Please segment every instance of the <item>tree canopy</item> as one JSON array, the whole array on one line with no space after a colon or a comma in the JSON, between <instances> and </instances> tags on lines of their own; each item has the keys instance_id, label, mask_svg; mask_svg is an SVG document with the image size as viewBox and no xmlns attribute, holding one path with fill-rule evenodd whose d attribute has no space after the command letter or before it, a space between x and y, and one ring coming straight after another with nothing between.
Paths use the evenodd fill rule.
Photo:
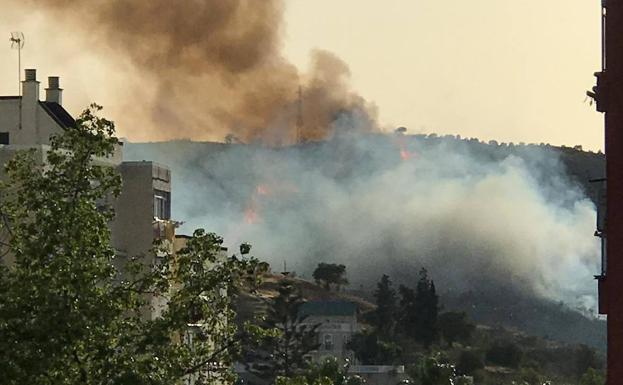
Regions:
<instances>
[{"instance_id":1,"label":"tree canopy","mask_svg":"<svg viewBox=\"0 0 623 385\"><path fill-rule=\"evenodd\" d=\"M305 302L299 291L290 279L285 279L280 282L278 289L278 296L271 300L263 327L269 330L274 330L272 334L264 336L260 341L258 346L251 346L246 355L248 369L257 376L272 384L278 376L289 378L301 374L308 367L306 355L320 346L318 342L317 333L318 324L310 324L306 322L307 317L301 313L301 307Z\"/></svg>"},{"instance_id":2,"label":"tree canopy","mask_svg":"<svg viewBox=\"0 0 623 385\"><path fill-rule=\"evenodd\" d=\"M428 276L427 270L423 268L420 272L420 276L415 291L405 286L400 285L399 289L401 296L400 306L401 310L400 329L407 335L426 347L428 347L438 339L438 327L437 322L439 307L439 299L436 293L434 282Z\"/></svg>"},{"instance_id":3,"label":"tree canopy","mask_svg":"<svg viewBox=\"0 0 623 385\"><path fill-rule=\"evenodd\" d=\"M174 255L165 249L160 250L159 264L147 265L139 258L121 259L111 245L108 224L114 215L110 202L120 191L120 179L114 168L96 160L111 157L117 143L112 122L97 116L100 107L93 105L79 116L75 126L52 138L44 163L37 161L36 150L20 152L6 165L7 179L0 184L0 226L6 237L2 242L5 261L0 266L0 371L3 383L11 385L36 384L87 384L170 385L191 375L197 384L212 383L217 378L227 382L232 380L231 363L241 341L241 331L236 329L230 302L242 284L255 278L248 273L255 271L255 258L222 257L222 238L198 229L184 248ZM143 317L149 296L166 299L166 305L159 317ZM122 262L123 274L114 266Z\"/></svg>"},{"instance_id":4,"label":"tree canopy","mask_svg":"<svg viewBox=\"0 0 623 385\"><path fill-rule=\"evenodd\" d=\"M337 264L319 263L317 267L313 273L313 277L317 284L321 284L326 290L330 290L332 283L339 290L341 286L349 284L345 276L346 274L346 269L345 265L341 264Z\"/></svg>"},{"instance_id":5,"label":"tree canopy","mask_svg":"<svg viewBox=\"0 0 623 385\"><path fill-rule=\"evenodd\" d=\"M377 288L374 293L375 301L376 299L377 308L371 313L369 317L372 324L383 336L390 337L393 335L398 314L396 291L392 287L392 283L389 277L385 273L377 284Z\"/></svg>"}]
</instances>

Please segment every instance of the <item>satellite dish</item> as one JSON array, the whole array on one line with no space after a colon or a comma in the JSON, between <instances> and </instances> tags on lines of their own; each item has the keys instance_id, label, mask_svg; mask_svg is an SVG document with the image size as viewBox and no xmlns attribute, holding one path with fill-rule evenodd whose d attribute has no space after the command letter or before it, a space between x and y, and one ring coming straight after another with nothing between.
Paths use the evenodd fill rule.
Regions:
<instances>
[{"instance_id":1,"label":"satellite dish","mask_svg":"<svg viewBox=\"0 0 623 385\"><path fill-rule=\"evenodd\" d=\"M11 48L21 50L24 46L25 41L24 34L21 32L11 32L11 36L9 40L11 43Z\"/></svg>"}]
</instances>

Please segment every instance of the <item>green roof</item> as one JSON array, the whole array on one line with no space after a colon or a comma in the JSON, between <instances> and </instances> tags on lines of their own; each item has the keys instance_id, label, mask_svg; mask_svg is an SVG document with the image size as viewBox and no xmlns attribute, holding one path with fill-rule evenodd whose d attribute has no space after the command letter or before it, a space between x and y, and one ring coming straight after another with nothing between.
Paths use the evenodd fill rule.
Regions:
<instances>
[{"instance_id":1,"label":"green roof","mask_svg":"<svg viewBox=\"0 0 623 385\"><path fill-rule=\"evenodd\" d=\"M356 314L357 310L357 305L354 303L346 301L310 301L302 304L299 311L301 316L351 316Z\"/></svg>"}]
</instances>

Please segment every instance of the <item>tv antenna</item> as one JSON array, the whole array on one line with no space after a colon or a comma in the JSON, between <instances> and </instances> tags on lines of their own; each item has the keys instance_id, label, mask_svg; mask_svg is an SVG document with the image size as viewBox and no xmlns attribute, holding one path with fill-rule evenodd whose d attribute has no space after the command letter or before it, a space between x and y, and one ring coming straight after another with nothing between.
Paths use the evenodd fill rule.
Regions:
<instances>
[{"instance_id":1,"label":"tv antenna","mask_svg":"<svg viewBox=\"0 0 623 385\"><path fill-rule=\"evenodd\" d=\"M24 46L25 40L23 32L12 32L9 40L11 43L11 49L17 49L18 53L18 95L20 96L19 101L19 129L23 128L22 127L22 100L21 95L22 97L21 84L21 51Z\"/></svg>"},{"instance_id":2,"label":"tv antenna","mask_svg":"<svg viewBox=\"0 0 623 385\"><path fill-rule=\"evenodd\" d=\"M25 39L23 32L11 32L11 36L9 40L11 43L11 49L17 49L18 53L18 92L21 97L21 50L24 46Z\"/></svg>"},{"instance_id":3,"label":"tv antenna","mask_svg":"<svg viewBox=\"0 0 623 385\"><path fill-rule=\"evenodd\" d=\"M298 144L302 142L302 131L304 123L303 119L303 115L302 106L303 100L302 86L299 85L298 91L297 110L296 133L296 144Z\"/></svg>"}]
</instances>

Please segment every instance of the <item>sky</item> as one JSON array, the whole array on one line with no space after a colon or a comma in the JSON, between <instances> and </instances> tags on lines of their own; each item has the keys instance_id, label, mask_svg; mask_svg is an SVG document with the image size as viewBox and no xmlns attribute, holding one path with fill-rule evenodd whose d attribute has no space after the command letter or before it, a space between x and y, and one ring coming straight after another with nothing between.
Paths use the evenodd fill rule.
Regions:
<instances>
[{"instance_id":1,"label":"sky","mask_svg":"<svg viewBox=\"0 0 623 385\"><path fill-rule=\"evenodd\" d=\"M282 54L303 70L309 66L310 51L319 48L333 52L349 65L353 89L377 106L381 127L387 131L403 125L412 133L452 134L502 142L550 143L557 145L581 145L586 149L603 149L603 118L586 99L585 91L594 85L593 72L600 70L600 18L599 1L575 0L382 0L285 0ZM92 101L102 104L109 118L119 120L126 112L116 97L134 87L144 87L139 71L122 60L111 60L104 50L94 48L93 36L66 28L59 19L35 10L16 7L17 1L0 0L7 5L0 15L0 35L7 35L16 29L26 34L23 65L38 68L40 80L50 75L59 75L64 89L64 104L74 115ZM15 94L17 90L17 54L6 41L5 48L0 47L0 95ZM119 135L133 139L132 128L119 125Z\"/></svg>"}]
</instances>

